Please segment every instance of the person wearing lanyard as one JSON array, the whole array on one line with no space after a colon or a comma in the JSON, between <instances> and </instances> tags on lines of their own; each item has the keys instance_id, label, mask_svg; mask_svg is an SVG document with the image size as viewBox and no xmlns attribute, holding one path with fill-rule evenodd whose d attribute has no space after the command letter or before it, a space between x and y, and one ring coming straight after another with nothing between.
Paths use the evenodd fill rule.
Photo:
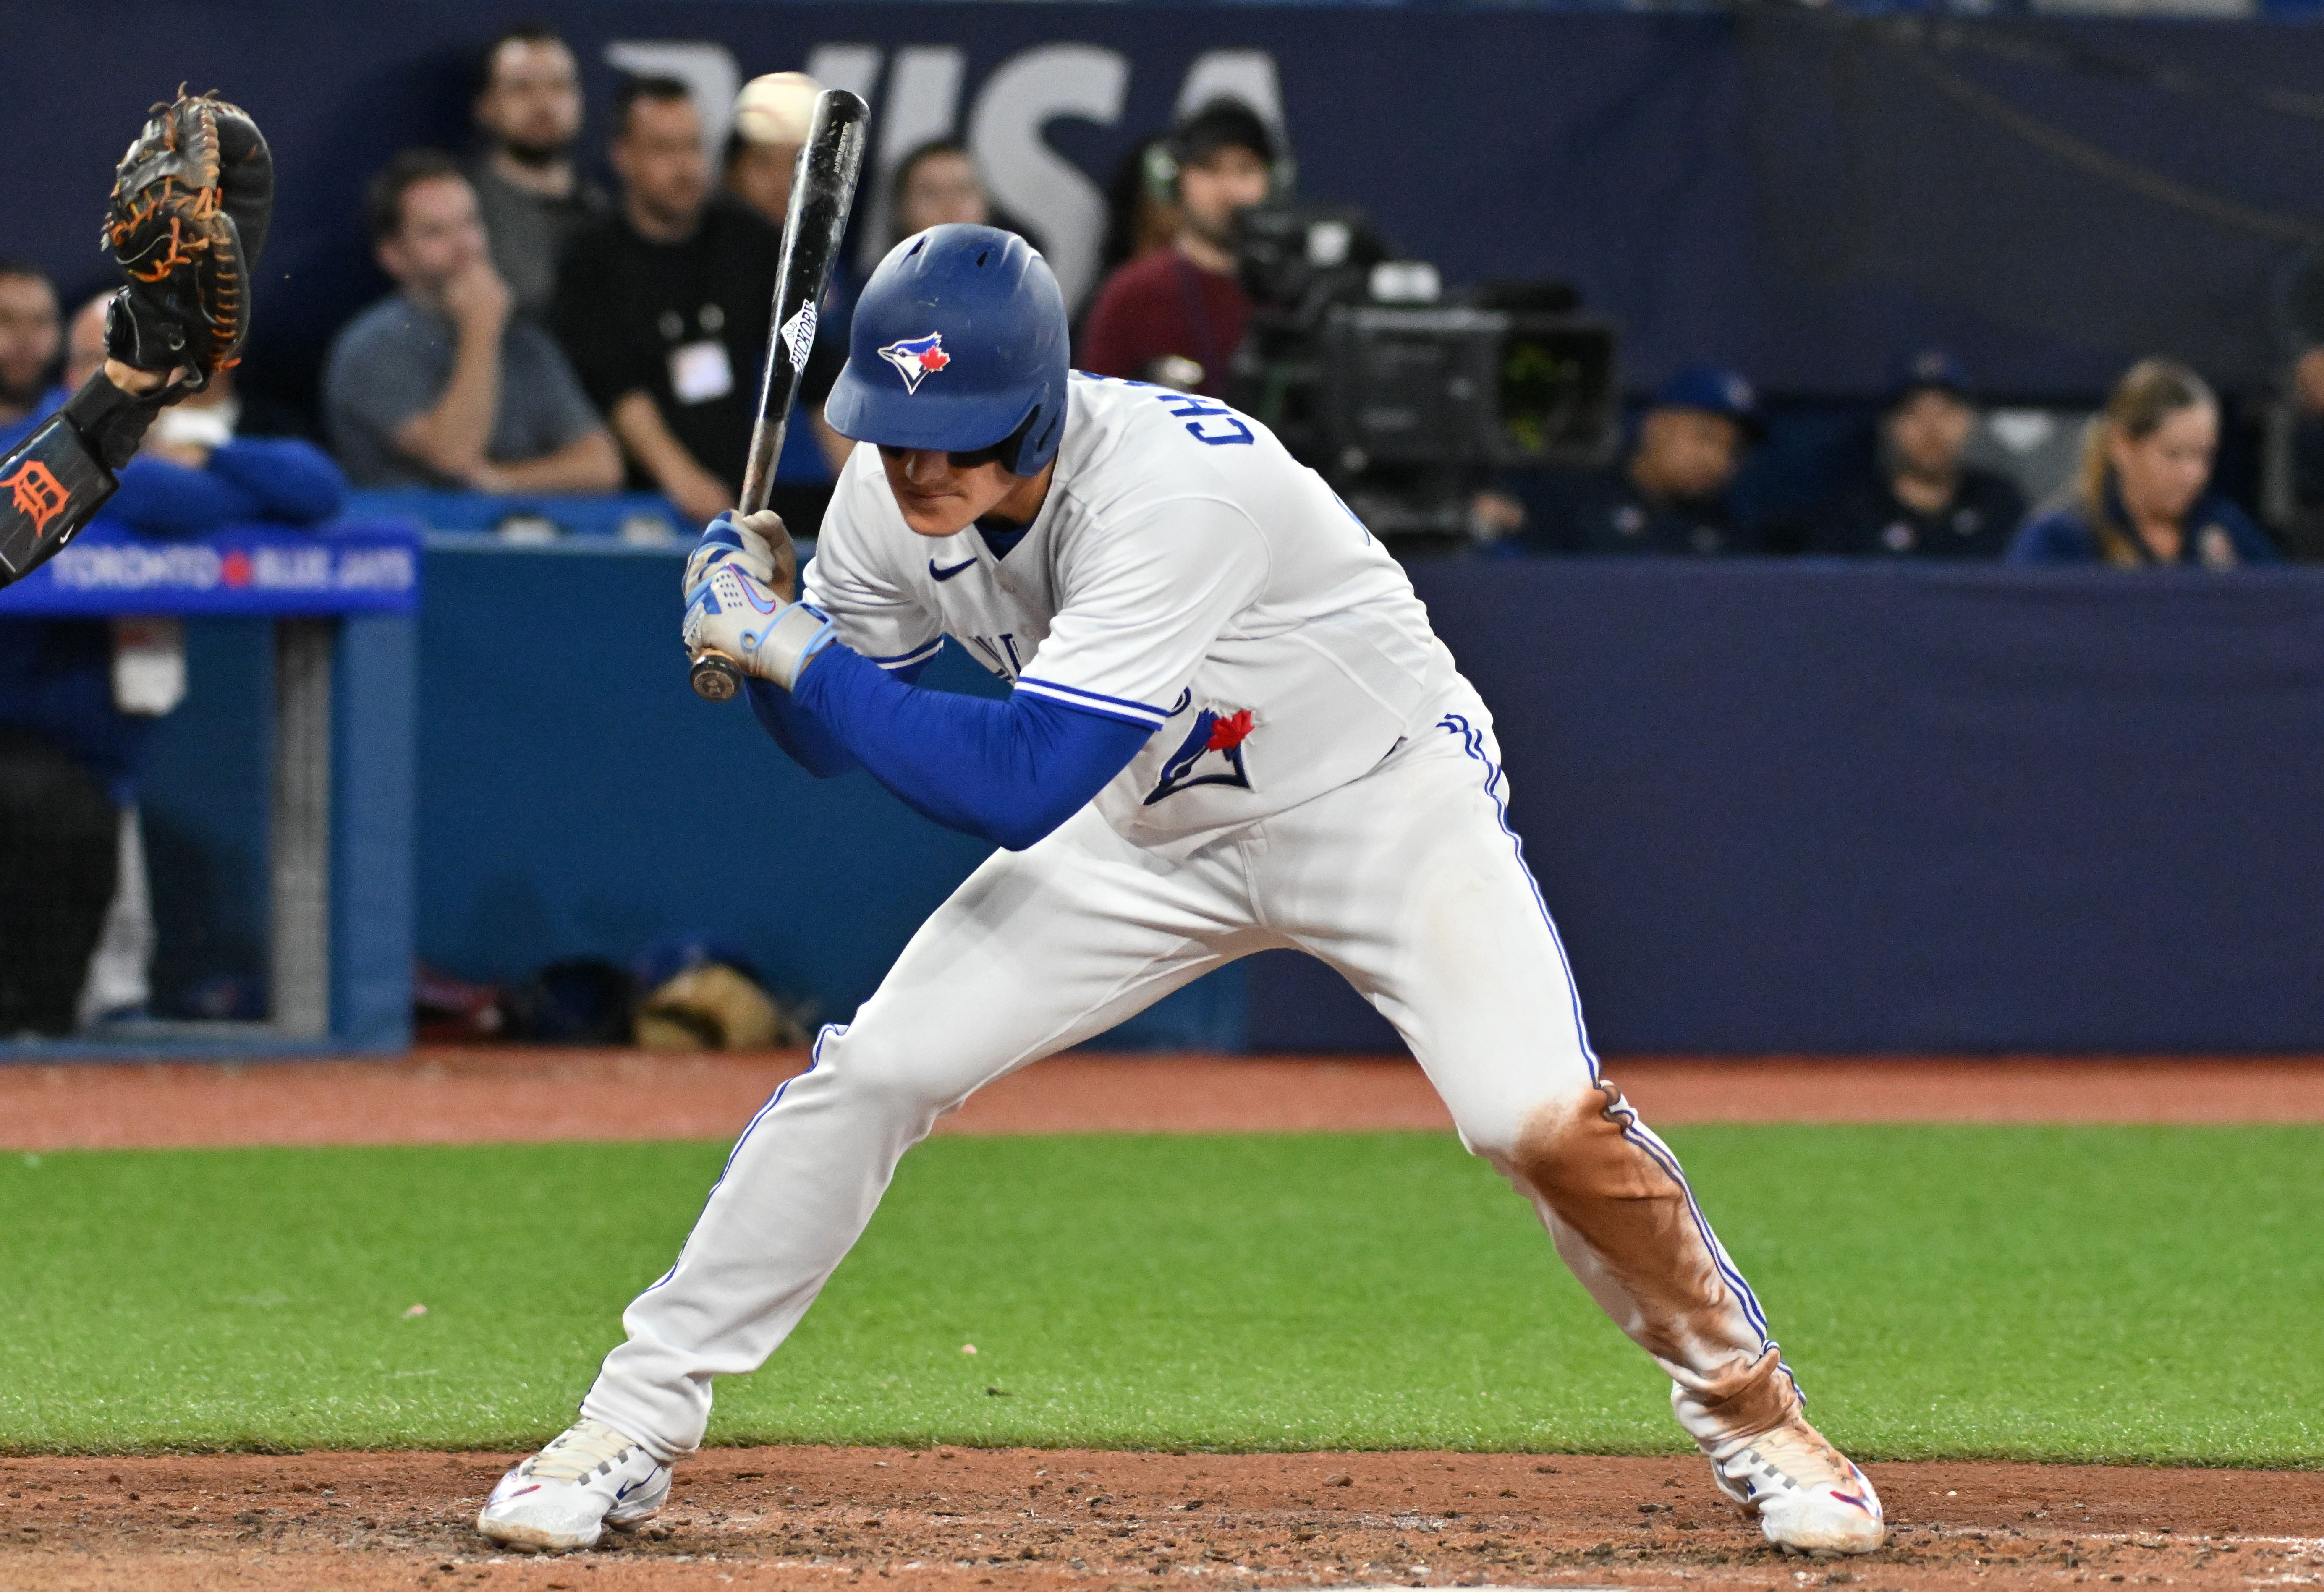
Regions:
<instances>
[{"instance_id":1,"label":"person wearing lanyard","mask_svg":"<svg viewBox=\"0 0 2324 1592\"><path fill-rule=\"evenodd\" d=\"M646 76L626 81L616 97L611 157L621 188L621 209L572 242L560 268L551 321L592 398L604 409L629 461L631 490L661 492L688 518L706 519L734 504L746 465L779 262L780 233L743 203L713 189L699 109L684 82ZM804 535L830 493L826 471L788 492L779 475L774 505ZM811 363L807 394L819 403L815 365ZM806 427L798 427L798 444L813 454Z\"/></svg>"},{"instance_id":2,"label":"person wearing lanyard","mask_svg":"<svg viewBox=\"0 0 2324 1592\"><path fill-rule=\"evenodd\" d=\"M1172 247L1136 258L1119 268L1101 288L1085 324L1080 364L1093 373L1148 381L1213 397L1224 397L1231 358L1243 337L1251 305L1237 276L1232 244L1235 216L1266 198L1276 155L1275 138L1261 117L1238 100L1209 101L1180 124L1148 175L1157 187L1167 189L1182 219Z\"/></svg>"},{"instance_id":3,"label":"person wearing lanyard","mask_svg":"<svg viewBox=\"0 0 2324 1592\"><path fill-rule=\"evenodd\" d=\"M2074 502L2029 521L2011 542L2007 562L2035 565L2107 564L2127 568L2188 566L2216 569L2278 562L2281 556L2264 532L2232 502L2208 488L2220 427L2218 401L2199 374L2176 361L2142 360L2122 377L2087 434Z\"/></svg>"}]
</instances>

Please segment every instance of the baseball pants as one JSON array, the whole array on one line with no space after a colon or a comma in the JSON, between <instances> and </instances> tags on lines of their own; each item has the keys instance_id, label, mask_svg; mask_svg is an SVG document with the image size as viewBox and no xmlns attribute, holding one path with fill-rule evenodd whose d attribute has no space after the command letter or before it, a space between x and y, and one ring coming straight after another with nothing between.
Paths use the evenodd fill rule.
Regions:
<instances>
[{"instance_id":1,"label":"baseball pants","mask_svg":"<svg viewBox=\"0 0 2324 1592\"><path fill-rule=\"evenodd\" d=\"M810 1071L786 1082L746 1127L671 1272L636 1299L582 1409L669 1460L693 1450L705 1436L715 1376L752 1372L779 1347L868 1223L902 1155L982 1085L1102 1032L1213 968L1260 949L1293 946L1337 968L1397 1028L1450 1109L1463 1141L1534 1203L1562 1256L1610 1317L1669 1374L1680 1424L1719 1459L1790 1416L1798 1397L1752 1295L1693 1201L1674 1157L1596 1070L1562 946L1506 819L1507 789L1489 731L1455 712L1353 782L1170 860L1127 842L1089 807L1028 850L989 858L921 928L853 1022L822 1031Z\"/></svg>"}]
</instances>

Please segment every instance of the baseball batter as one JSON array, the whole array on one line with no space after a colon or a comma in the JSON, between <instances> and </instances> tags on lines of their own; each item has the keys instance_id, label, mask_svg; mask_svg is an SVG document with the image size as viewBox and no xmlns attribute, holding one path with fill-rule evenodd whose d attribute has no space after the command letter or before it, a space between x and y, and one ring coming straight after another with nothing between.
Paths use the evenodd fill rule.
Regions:
<instances>
[{"instance_id":1,"label":"baseball batter","mask_svg":"<svg viewBox=\"0 0 2324 1592\"><path fill-rule=\"evenodd\" d=\"M862 768L920 813L1001 846L921 928L855 1020L822 1030L811 1070L782 1087L745 1129L674 1267L636 1300L574 1427L503 1478L479 1519L484 1535L515 1547L574 1548L651 1515L706 1427L714 1376L755 1370L785 1339L867 1224L902 1155L981 1085L1102 1032L1213 967L1265 947L1298 947L1337 968L1394 1023L1451 1109L1463 1140L1532 1201L1561 1255L1609 1315L1672 1378L1676 1418L1771 1541L1803 1551L1868 1551L1885 1540L1881 1506L1863 1474L1812 1428L1757 1302L1696 1205L1674 1155L1598 1072L1559 939L1508 823L1490 714L1437 639L1401 567L1264 427L1212 399L1068 372L1066 313L1047 265L1019 238L983 226L942 225L900 243L866 285L826 419L861 446L845 469L799 595L788 539L771 515L714 521L687 566L684 640L742 660L761 721L789 754L819 776ZM950 636L1014 687L997 702L918 688L915 678Z\"/></svg>"}]
</instances>

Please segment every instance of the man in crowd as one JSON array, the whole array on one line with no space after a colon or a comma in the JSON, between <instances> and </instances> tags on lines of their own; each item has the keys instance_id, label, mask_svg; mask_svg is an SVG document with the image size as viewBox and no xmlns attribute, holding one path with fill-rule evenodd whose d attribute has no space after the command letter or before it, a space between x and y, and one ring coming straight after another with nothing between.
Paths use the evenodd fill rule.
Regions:
<instances>
[{"instance_id":1,"label":"man in crowd","mask_svg":"<svg viewBox=\"0 0 2324 1592\"><path fill-rule=\"evenodd\" d=\"M1965 464L1964 452L1978 417L1971 383L1964 368L1941 350L1924 350L1907 358L1898 369L1880 425L1878 452L1871 469L1837 493L1809 538L1807 550L1813 553L1945 558L1999 558L2025 512L2024 496L2005 475Z\"/></svg>"},{"instance_id":2,"label":"man in crowd","mask_svg":"<svg viewBox=\"0 0 2324 1592\"><path fill-rule=\"evenodd\" d=\"M1748 446L1761 433L1761 417L1752 386L1738 373L1702 363L1665 381L1638 424L1635 445L1626 457L1602 471L1554 473L1526 485L1526 528L1520 541L1528 551L1557 553L1706 555L1750 550L1750 538L1738 522L1729 495Z\"/></svg>"},{"instance_id":3,"label":"man in crowd","mask_svg":"<svg viewBox=\"0 0 2324 1592\"><path fill-rule=\"evenodd\" d=\"M47 410L41 407L60 344L60 307L53 286L44 271L27 262L0 260L0 427L14 426Z\"/></svg>"},{"instance_id":4,"label":"man in crowd","mask_svg":"<svg viewBox=\"0 0 2324 1592\"><path fill-rule=\"evenodd\" d=\"M1204 105L1174 130L1164 168L1176 168L1171 185L1180 223L1172 248L1132 259L1115 271L1102 287L1086 322L1080 364L1093 373L1150 381L1219 398L1226 394L1231 358L1243 338L1251 304L1239 280L1233 246L1235 216L1267 198L1276 140L1260 116L1238 100L1218 99Z\"/></svg>"},{"instance_id":5,"label":"man in crowd","mask_svg":"<svg viewBox=\"0 0 2324 1592\"><path fill-rule=\"evenodd\" d=\"M699 114L686 86L672 78L645 77L627 81L618 99L611 155L621 189L619 211L574 241L560 274L553 323L591 395L606 412L629 459L633 487L662 491L688 519L704 520L734 505L742 481L778 267L779 232L742 205L713 200ZM814 522L829 493L829 480L785 485L772 505L794 526Z\"/></svg>"},{"instance_id":6,"label":"man in crowd","mask_svg":"<svg viewBox=\"0 0 2324 1592\"><path fill-rule=\"evenodd\" d=\"M571 153L582 124L583 105L576 65L571 51L557 33L537 24L507 29L487 46L473 112L485 148L468 170L494 268L510 288L518 312L545 321L553 292L558 258L571 236L610 210L610 201L604 191L576 170Z\"/></svg>"},{"instance_id":7,"label":"man in crowd","mask_svg":"<svg viewBox=\"0 0 2324 1592\"><path fill-rule=\"evenodd\" d=\"M324 375L324 399L334 449L354 484L369 487L466 487L485 492L589 493L615 491L621 481L620 453L549 333L513 313L513 297L491 262L473 188L449 156L423 149L401 153L374 179L365 196L365 212L376 258L399 290L352 320L333 344Z\"/></svg>"}]
</instances>

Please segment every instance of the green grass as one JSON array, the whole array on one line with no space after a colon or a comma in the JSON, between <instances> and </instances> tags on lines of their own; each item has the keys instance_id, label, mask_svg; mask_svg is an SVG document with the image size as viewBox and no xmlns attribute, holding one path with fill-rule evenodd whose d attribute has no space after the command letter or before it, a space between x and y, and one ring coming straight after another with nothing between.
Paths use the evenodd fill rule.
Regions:
<instances>
[{"instance_id":1,"label":"green grass","mask_svg":"<svg viewBox=\"0 0 2324 1592\"><path fill-rule=\"evenodd\" d=\"M914 1153L867 1237L788 1346L759 1375L722 1384L713 1440L1269 1447L1402 1446L1653 1452L1678 1449L1663 1382L1558 1266L1526 1208L1445 1136L943 1138ZM0 1157L0 1449L83 1451L159 1447L526 1446L559 1429L617 1331L620 1307L666 1266L720 1164L723 1146L658 1145L79 1154ZM2303 1128L1716 1127L1672 1133L1714 1221L1757 1288L1830 1434L1869 1458L1977 1456L2276 1465L2324 1463L2324 1132Z\"/></svg>"}]
</instances>

